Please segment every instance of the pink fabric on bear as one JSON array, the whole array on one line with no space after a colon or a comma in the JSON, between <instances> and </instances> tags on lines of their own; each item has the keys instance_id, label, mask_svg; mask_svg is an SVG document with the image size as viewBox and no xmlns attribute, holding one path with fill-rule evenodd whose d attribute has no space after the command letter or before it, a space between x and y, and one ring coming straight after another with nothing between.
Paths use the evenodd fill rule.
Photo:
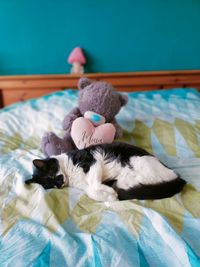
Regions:
<instances>
[{"instance_id":1,"label":"pink fabric on bear","mask_svg":"<svg viewBox=\"0 0 200 267\"><path fill-rule=\"evenodd\" d=\"M106 123L96 127L94 127L92 123L87 119L83 117L82 117L75 119L72 125L71 132L71 136L75 144L78 149L81 149L97 144L112 143L114 139L116 131L115 127L110 123Z\"/></svg>"}]
</instances>

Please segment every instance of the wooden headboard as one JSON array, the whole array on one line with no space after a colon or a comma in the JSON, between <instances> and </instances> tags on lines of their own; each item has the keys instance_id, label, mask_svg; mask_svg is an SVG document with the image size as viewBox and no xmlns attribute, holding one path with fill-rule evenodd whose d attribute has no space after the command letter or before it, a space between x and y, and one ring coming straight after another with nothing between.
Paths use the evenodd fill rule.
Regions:
<instances>
[{"instance_id":1,"label":"wooden headboard","mask_svg":"<svg viewBox=\"0 0 200 267\"><path fill-rule=\"evenodd\" d=\"M119 90L128 92L133 91L144 91L148 90L181 87L193 87L200 90L200 70L193 70L191 71L166 71L146 72L112 73L105 73L85 74L83 75L95 80L104 80L111 83ZM6 106L12 103L38 97L58 90L62 90L68 88L77 88L77 82L80 77L79 75L73 75L68 74L64 75L36 75L14 76L0 76L0 107Z\"/></svg>"}]
</instances>

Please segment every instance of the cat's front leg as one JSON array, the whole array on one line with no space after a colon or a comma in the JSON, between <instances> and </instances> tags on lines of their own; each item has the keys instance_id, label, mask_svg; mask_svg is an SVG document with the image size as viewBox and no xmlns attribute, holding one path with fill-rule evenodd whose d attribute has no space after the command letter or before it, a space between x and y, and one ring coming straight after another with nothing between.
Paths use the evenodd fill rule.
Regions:
<instances>
[{"instance_id":1,"label":"cat's front leg","mask_svg":"<svg viewBox=\"0 0 200 267\"><path fill-rule=\"evenodd\" d=\"M103 176L103 165L100 161L96 161L94 165L91 166L89 171L87 175L86 176L87 186L85 189L86 192L88 196L95 200L100 201L113 201L117 200L117 194L115 190L111 187L102 184Z\"/></svg>"}]
</instances>

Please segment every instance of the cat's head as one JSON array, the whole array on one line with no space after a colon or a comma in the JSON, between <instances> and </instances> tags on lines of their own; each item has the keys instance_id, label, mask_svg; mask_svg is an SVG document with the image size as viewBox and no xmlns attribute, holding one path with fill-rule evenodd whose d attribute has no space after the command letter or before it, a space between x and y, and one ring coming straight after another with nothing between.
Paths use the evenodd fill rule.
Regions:
<instances>
[{"instance_id":1,"label":"cat's head","mask_svg":"<svg viewBox=\"0 0 200 267\"><path fill-rule=\"evenodd\" d=\"M49 158L45 159L37 159L33 160L33 167L34 165L32 179L26 180L25 182L26 184L35 183L41 184L45 189L55 188L61 188L64 184L64 177L60 172L60 168L58 160L55 158Z\"/></svg>"}]
</instances>

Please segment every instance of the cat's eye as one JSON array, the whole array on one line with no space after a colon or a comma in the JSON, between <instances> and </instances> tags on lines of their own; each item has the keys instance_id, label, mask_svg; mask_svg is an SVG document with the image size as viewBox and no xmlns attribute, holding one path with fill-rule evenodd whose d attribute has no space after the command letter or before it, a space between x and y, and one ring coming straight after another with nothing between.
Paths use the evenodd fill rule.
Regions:
<instances>
[{"instance_id":1,"label":"cat's eye","mask_svg":"<svg viewBox=\"0 0 200 267\"><path fill-rule=\"evenodd\" d=\"M49 179L55 180L56 178L56 176L48 176L48 180Z\"/></svg>"}]
</instances>

